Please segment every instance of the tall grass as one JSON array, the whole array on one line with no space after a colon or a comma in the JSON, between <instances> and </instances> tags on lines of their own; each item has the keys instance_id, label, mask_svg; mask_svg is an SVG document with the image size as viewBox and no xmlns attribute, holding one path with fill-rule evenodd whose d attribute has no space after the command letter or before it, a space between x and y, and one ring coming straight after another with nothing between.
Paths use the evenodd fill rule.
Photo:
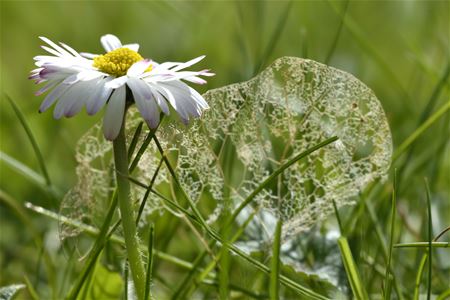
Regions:
<instances>
[{"instance_id":1,"label":"tall grass","mask_svg":"<svg viewBox=\"0 0 450 300\"><path fill-rule=\"evenodd\" d=\"M57 123L49 116L36 114L39 100L30 98L34 87L26 83L26 73L31 67L31 59L38 51L37 35L43 35L98 51L94 43L100 35L110 32L120 35L128 42L146 37L141 46L151 52L156 60L180 60L205 52L209 65L218 74L205 89L243 80L262 69L275 58L284 55L305 56L350 71L373 89L381 101L389 118L394 139L393 167L389 179L374 183L356 199L356 205L335 210L335 217L298 237L307 242L316 234L338 229L342 237L334 242L341 259L335 281L339 289L327 289L326 273L315 268L327 256L311 243L303 245L302 269L293 271L279 259L282 254L280 221L270 257L263 254L248 255L234 244L257 213L251 214L238 228L233 222L244 208L276 177L305 156L334 140L325 141L279 168L233 211L220 222L224 228L211 227L205 220L205 213L213 203L206 197L196 206L179 184L171 162L153 130L139 143L145 129L142 124L138 126L128 151L130 175L151 142L160 149L161 161L150 182L142 182L131 174L128 180L146 190L143 199L137 199L135 224L142 218L145 204L156 196L173 212L155 213L149 217L153 226L139 227L139 249L146 258L146 299L234 298L239 299L329 299L337 293L359 299L418 299L422 297L443 299L449 295L448 243L450 151L448 136L450 132L449 43L449 2L397 2L378 4L347 1L236 3L222 2L112 2L108 3L2 2L1 16L2 62L2 89L11 96L2 95L1 125L0 248L0 287L21 282L26 286L17 292L26 299L92 299L92 289L97 283L96 272L106 267L107 271L119 276L124 288L120 295L124 300L133 292L127 289L130 278L123 253L125 242L119 231L121 219L116 215L117 199L114 194L99 228L61 215L57 209L64 194L74 182L75 174L73 157L75 140L97 120L85 117ZM173 199L152 189L161 168L167 168L173 180ZM61 241L60 245L50 247L48 242L55 241L59 222L82 231L76 240ZM315 270L321 278L304 274L305 270ZM110 299L107 293L111 287L105 284L105 299ZM421 45L412 52L409 44ZM423 177L431 179L423 186ZM393 169L398 168L396 179Z\"/></svg>"}]
</instances>

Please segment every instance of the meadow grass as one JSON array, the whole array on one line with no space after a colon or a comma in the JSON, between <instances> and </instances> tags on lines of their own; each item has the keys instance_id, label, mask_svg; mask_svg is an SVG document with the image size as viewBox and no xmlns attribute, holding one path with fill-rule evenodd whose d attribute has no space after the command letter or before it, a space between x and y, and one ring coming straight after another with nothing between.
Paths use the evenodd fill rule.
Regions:
<instances>
[{"instance_id":1,"label":"meadow grass","mask_svg":"<svg viewBox=\"0 0 450 300\"><path fill-rule=\"evenodd\" d=\"M156 31L150 37L164 42L143 44L153 50L157 58L180 58L205 51L213 70L218 74L206 88L211 88L251 78L277 57L284 55L306 56L353 73L375 91L387 113L394 141L393 161L388 180L371 183L359 196L355 205L337 209L327 221L300 235L304 239L302 264L312 270L327 257L311 237L337 227L340 237L336 239L334 251L339 255L337 282L339 294L324 277L310 276L300 270L295 271L280 262L281 220L277 223L272 255L265 253L248 254L235 245L256 214L250 214L238 227L235 221L240 213L258 194L291 166L315 151L337 140L333 137L301 153L274 171L234 210L224 216L220 227L212 227L206 220L205 212L213 200L204 198L196 205L179 182L170 157L160 143L157 130L152 130L138 143L145 130L143 123L138 126L127 150L129 183L145 190L145 196L136 202L136 226L141 220L146 203L156 198L163 202L168 211L150 214L145 227L138 227L138 249L145 261L145 299L329 299L335 297L361 299L444 299L450 295L450 276L448 232L450 185L450 109L449 2L385 2L381 5L349 1L291 2L147 2L137 3L119 2L86 4L41 2L31 3L2 2L2 88L7 94L2 95L1 187L0 287L23 282L16 299L129 299L133 293L124 250L125 241L117 212L118 200L115 191L101 220L94 225L64 216L58 210L63 194L74 184L75 176L73 156L76 138L99 119L83 118L58 124L48 116L37 116L38 99L31 99L33 87L24 81L33 57L38 49L36 36L46 34L74 40L81 45L92 45L100 35L113 31L137 40L148 32L136 25L145 24ZM161 155L158 167L148 183L132 176L149 144L155 144ZM161 169L166 167L172 179L172 198L152 188ZM55 244L59 223L77 229L82 234ZM78 29L71 26L79 16L96 16L100 21L89 20ZM163 38L170 33L181 41L177 47ZM124 14L133 15L120 22L111 22ZM40 16L44 11L50 19L41 23ZM39 24L27 32L26 23ZM207 26L216 19L221 26ZM13 35L25 37L20 41L14 40Z\"/></svg>"}]
</instances>

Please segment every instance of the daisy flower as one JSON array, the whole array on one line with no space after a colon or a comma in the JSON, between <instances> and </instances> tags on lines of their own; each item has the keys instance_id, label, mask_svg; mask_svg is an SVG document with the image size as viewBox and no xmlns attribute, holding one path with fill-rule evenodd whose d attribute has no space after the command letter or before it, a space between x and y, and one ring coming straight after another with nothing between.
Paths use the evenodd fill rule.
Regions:
<instances>
[{"instance_id":1,"label":"daisy flower","mask_svg":"<svg viewBox=\"0 0 450 300\"><path fill-rule=\"evenodd\" d=\"M214 76L209 70L195 71L186 71L185 69L197 63L206 56L201 56L186 62L166 62L159 64L149 59L145 59L138 53L139 45L135 44L122 45L121 41L114 35L108 34L101 37L101 43L107 53L100 55L85 53L80 53L63 43L59 45L44 37L39 38L47 44L41 47L51 55L36 56L34 60L37 67L28 77L37 83L48 82L45 86L35 93L39 95L49 92L42 104L39 111L44 112L57 101L53 114L56 119L75 116L85 105L88 115L96 114L106 104L106 110L103 122L103 130L105 137L109 140L114 140L117 136L122 125L127 100L134 101L143 118L150 128L156 128L159 123L160 110L168 116L170 104L185 124L193 117L200 117L203 110L209 108L203 97L183 81L199 84L207 83L201 76Z\"/></svg>"}]
</instances>

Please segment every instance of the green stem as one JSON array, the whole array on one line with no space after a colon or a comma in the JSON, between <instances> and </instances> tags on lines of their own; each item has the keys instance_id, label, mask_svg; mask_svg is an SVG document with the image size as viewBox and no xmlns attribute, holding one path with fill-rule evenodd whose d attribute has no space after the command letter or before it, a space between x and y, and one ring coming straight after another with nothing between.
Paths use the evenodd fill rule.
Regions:
<instances>
[{"instance_id":1,"label":"green stem","mask_svg":"<svg viewBox=\"0 0 450 300\"><path fill-rule=\"evenodd\" d=\"M145 292L145 275L144 268L139 248L136 232L135 218L131 200L130 197L130 184L128 180L128 157L126 147L126 141L124 129L125 127L125 117L118 136L113 142L114 159L115 163L118 192L118 199L125 239L127 255L134 284L136 291L137 299L142 300Z\"/></svg>"},{"instance_id":2,"label":"green stem","mask_svg":"<svg viewBox=\"0 0 450 300\"><path fill-rule=\"evenodd\" d=\"M279 283L280 261L280 249L281 241L282 223L281 219L278 219L275 232L275 236L273 244L273 249L271 267L272 265L270 276L270 300L276 300L280 299L279 292Z\"/></svg>"}]
</instances>

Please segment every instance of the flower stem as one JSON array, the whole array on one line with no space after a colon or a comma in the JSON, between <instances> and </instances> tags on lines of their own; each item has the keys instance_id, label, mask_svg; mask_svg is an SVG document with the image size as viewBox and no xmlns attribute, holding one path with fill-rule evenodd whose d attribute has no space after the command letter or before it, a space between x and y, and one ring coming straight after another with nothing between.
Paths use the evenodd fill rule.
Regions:
<instances>
[{"instance_id":1,"label":"flower stem","mask_svg":"<svg viewBox=\"0 0 450 300\"><path fill-rule=\"evenodd\" d=\"M137 297L139 300L143 300L145 291L145 274L142 259L139 250L139 244L137 238L134 212L130 198L130 184L127 178L129 174L128 169L128 159L126 147L126 142L124 130L125 126L125 116L124 118L123 125L117 138L113 142L114 157L118 191L118 198L125 240L127 255L136 292Z\"/></svg>"}]
</instances>

